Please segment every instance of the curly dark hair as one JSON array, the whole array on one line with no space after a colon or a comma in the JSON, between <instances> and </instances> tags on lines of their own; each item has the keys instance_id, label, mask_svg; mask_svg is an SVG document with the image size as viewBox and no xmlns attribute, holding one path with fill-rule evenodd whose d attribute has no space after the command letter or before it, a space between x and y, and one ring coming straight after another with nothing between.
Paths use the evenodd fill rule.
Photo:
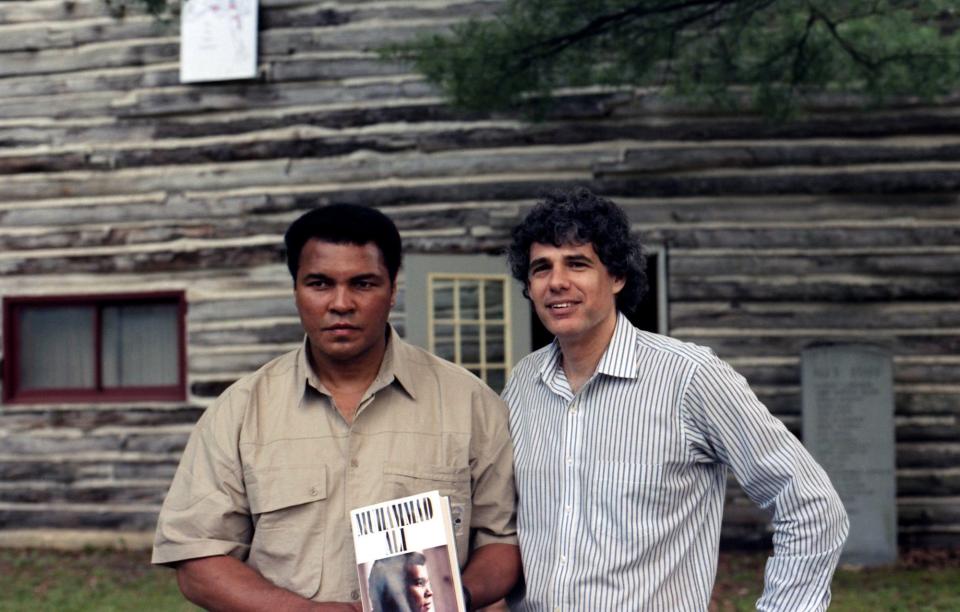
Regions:
<instances>
[{"instance_id":1,"label":"curly dark hair","mask_svg":"<svg viewBox=\"0 0 960 612\"><path fill-rule=\"evenodd\" d=\"M602 262L611 275L625 280L624 288L616 295L617 308L629 316L633 314L647 291L646 263L640 241L631 235L629 222L623 210L610 200L600 197L583 187L559 190L545 195L512 232L512 240L507 252L512 275L524 285L523 293L528 298L529 255L532 243L551 244L558 247L567 244L591 244Z\"/></svg>"}]
</instances>

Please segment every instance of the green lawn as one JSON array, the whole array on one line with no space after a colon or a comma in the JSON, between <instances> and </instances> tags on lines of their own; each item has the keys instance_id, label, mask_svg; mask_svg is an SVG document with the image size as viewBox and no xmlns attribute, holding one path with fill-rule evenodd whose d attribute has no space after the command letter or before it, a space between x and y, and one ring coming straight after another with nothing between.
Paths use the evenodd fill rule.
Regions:
<instances>
[{"instance_id":1,"label":"green lawn","mask_svg":"<svg viewBox=\"0 0 960 612\"><path fill-rule=\"evenodd\" d=\"M859 569L840 567L834 577L832 588L833 597L830 610L844 612L893 612L960 611L960 550L940 550L936 551L911 551L902 554L900 563L894 568ZM718 611L741 611L752 610L761 590L765 556L760 554L722 554L711 609Z\"/></svg>"},{"instance_id":2,"label":"green lawn","mask_svg":"<svg viewBox=\"0 0 960 612\"><path fill-rule=\"evenodd\" d=\"M163 611L195 611L199 609L184 601L177 588L174 573L170 570L149 566L149 554L141 552L113 552L103 551L65 552L26 550L0 550L0 611Z\"/></svg>"},{"instance_id":3,"label":"green lawn","mask_svg":"<svg viewBox=\"0 0 960 612\"><path fill-rule=\"evenodd\" d=\"M179 611L198 610L181 599L172 571L149 566L147 553L97 551L65 552L0 549L0 611ZM908 552L896 568L858 570L842 568L834 577L832 611L937 611L960 610L960 551ZM722 554L711 610L715 611L752 610L761 588L764 555L751 553Z\"/></svg>"}]
</instances>

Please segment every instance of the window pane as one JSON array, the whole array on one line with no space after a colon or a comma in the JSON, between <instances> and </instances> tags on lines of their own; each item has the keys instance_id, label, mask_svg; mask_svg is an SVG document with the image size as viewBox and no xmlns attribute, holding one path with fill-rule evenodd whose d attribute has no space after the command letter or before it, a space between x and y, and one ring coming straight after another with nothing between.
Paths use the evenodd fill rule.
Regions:
<instances>
[{"instance_id":1,"label":"window pane","mask_svg":"<svg viewBox=\"0 0 960 612\"><path fill-rule=\"evenodd\" d=\"M461 351L462 363L478 363L481 361L480 352L480 330L479 325L474 325L466 324L461 326Z\"/></svg>"},{"instance_id":2,"label":"window pane","mask_svg":"<svg viewBox=\"0 0 960 612\"><path fill-rule=\"evenodd\" d=\"M433 289L433 317L436 319L452 319L454 315L453 308L453 283L450 281L434 281L432 285Z\"/></svg>"},{"instance_id":3,"label":"window pane","mask_svg":"<svg viewBox=\"0 0 960 612\"><path fill-rule=\"evenodd\" d=\"M505 370L498 368L487 368L487 377L486 382L492 389L498 393L502 392L505 385Z\"/></svg>"},{"instance_id":4,"label":"window pane","mask_svg":"<svg viewBox=\"0 0 960 612\"><path fill-rule=\"evenodd\" d=\"M173 304L149 304L105 307L102 314L102 380L105 388L126 387L164 386L176 385L179 379L178 362L178 306Z\"/></svg>"},{"instance_id":5,"label":"window pane","mask_svg":"<svg viewBox=\"0 0 960 612\"><path fill-rule=\"evenodd\" d=\"M485 319L503 319L504 313L504 282L499 280L489 280L484 282L484 291Z\"/></svg>"},{"instance_id":6,"label":"window pane","mask_svg":"<svg viewBox=\"0 0 960 612\"><path fill-rule=\"evenodd\" d=\"M459 285L460 299L460 308L459 319L464 320L475 320L479 319L479 281L461 280Z\"/></svg>"},{"instance_id":7,"label":"window pane","mask_svg":"<svg viewBox=\"0 0 960 612\"><path fill-rule=\"evenodd\" d=\"M489 363L503 363L505 360L505 350L504 329L502 325L494 324L488 324L485 329L486 345L486 361Z\"/></svg>"},{"instance_id":8,"label":"window pane","mask_svg":"<svg viewBox=\"0 0 960 612\"><path fill-rule=\"evenodd\" d=\"M436 325L434 328L434 354L444 359L451 361L455 361L454 328L452 325Z\"/></svg>"},{"instance_id":9,"label":"window pane","mask_svg":"<svg viewBox=\"0 0 960 612\"><path fill-rule=\"evenodd\" d=\"M40 306L22 309L21 313L20 326L22 342L20 349L20 373L19 388L23 390L58 389L90 389L95 387L94 354L94 311L92 307L82 306Z\"/></svg>"}]
</instances>

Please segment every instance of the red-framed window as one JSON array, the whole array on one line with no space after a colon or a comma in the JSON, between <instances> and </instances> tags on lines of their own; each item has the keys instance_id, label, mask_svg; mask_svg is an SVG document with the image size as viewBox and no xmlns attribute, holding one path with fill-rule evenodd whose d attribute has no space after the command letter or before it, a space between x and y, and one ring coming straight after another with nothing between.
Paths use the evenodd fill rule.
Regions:
<instances>
[{"instance_id":1,"label":"red-framed window","mask_svg":"<svg viewBox=\"0 0 960 612\"><path fill-rule=\"evenodd\" d=\"M32 297L28 296L4 297L3 302L3 400L12 403L160 400L178 401L186 398L185 333L186 296L180 291L140 294L86 295Z\"/></svg>"}]
</instances>

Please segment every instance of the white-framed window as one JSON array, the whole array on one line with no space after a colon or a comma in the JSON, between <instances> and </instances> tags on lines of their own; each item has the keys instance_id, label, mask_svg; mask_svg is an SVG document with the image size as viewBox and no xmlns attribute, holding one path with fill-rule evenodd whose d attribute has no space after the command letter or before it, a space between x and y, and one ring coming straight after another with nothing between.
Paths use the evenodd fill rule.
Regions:
<instances>
[{"instance_id":1,"label":"white-framed window","mask_svg":"<svg viewBox=\"0 0 960 612\"><path fill-rule=\"evenodd\" d=\"M487 255L407 255L404 262L404 301L406 317L406 339L443 358L466 367L500 393L514 364L530 351L530 314L528 302L522 295L520 285L510 275L503 257Z\"/></svg>"},{"instance_id":2,"label":"white-framed window","mask_svg":"<svg viewBox=\"0 0 960 612\"><path fill-rule=\"evenodd\" d=\"M494 389L502 390L512 361L512 343L510 339L510 278L503 274L475 274L427 273L427 348L436 355L463 366L478 376Z\"/></svg>"}]
</instances>

